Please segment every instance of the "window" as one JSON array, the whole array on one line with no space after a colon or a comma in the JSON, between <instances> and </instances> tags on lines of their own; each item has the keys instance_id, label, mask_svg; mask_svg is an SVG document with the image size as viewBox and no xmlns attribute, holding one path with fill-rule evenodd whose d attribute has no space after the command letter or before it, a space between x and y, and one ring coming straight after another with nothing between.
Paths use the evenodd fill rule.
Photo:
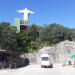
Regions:
<instances>
[{"instance_id":1,"label":"window","mask_svg":"<svg viewBox=\"0 0 75 75\"><path fill-rule=\"evenodd\" d=\"M48 61L50 59L47 57L42 57L42 61Z\"/></svg>"}]
</instances>

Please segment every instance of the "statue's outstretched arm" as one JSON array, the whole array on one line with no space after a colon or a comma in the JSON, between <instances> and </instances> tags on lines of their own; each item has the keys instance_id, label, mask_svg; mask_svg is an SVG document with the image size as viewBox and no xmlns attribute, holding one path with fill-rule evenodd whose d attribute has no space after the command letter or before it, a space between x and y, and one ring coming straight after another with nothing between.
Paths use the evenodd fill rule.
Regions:
<instances>
[{"instance_id":1,"label":"statue's outstretched arm","mask_svg":"<svg viewBox=\"0 0 75 75\"><path fill-rule=\"evenodd\" d=\"M36 12L29 11L30 14L34 14Z\"/></svg>"},{"instance_id":2,"label":"statue's outstretched arm","mask_svg":"<svg viewBox=\"0 0 75 75\"><path fill-rule=\"evenodd\" d=\"M16 12L20 13L24 13L24 10L17 10Z\"/></svg>"}]
</instances>

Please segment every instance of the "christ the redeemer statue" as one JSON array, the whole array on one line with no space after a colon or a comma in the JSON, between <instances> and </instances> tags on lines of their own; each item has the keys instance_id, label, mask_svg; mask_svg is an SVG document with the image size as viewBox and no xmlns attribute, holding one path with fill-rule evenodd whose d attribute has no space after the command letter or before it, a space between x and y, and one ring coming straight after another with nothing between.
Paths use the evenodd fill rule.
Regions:
<instances>
[{"instance_id":1,"label":"christ the redeemer statue","mask_svg":"<svg viewBox=\"0 0 75 75\"><path fill-rule=\"evenodd\" d=\"M35 13L31 11L26 8L23 10L17 10L17 12L23 14L23 20L28 23L29 17L30 14L34 14Z\"/></svg>"}]
</instances>

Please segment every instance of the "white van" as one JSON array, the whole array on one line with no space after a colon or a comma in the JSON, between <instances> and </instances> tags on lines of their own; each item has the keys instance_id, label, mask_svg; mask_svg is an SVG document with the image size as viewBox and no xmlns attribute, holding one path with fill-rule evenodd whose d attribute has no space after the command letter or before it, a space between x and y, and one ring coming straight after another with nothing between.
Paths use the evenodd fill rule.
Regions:
<instances>
[{"instance_id":1,"label":"white van","mask_svg":"<svg viewBox=\"0 0 75 75\"><path fill-rule=\"evenodd\" d=\"M50 59L48 54L42 54L41 57L41 67L43 68L44 67L48 67L52 68L53 66L53 65Z\"/></svg>"}]
</instances>

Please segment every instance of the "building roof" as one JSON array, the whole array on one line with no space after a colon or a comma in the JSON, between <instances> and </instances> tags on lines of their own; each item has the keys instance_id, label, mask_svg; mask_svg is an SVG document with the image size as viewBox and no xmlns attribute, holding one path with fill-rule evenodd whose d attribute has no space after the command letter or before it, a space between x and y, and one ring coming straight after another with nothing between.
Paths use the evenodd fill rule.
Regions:
<instances>
[{"instance_id":1,"label":"building roof","mask_svg":"<svg viewBox=\"0 0 75 75\"><path fill-rule=\"evenodd\" d=\"M0 54L4 54L11 55L15 56L18 55L18 52L14 51L12 51L0 50Z\"/></svg>"}]
</instances>

